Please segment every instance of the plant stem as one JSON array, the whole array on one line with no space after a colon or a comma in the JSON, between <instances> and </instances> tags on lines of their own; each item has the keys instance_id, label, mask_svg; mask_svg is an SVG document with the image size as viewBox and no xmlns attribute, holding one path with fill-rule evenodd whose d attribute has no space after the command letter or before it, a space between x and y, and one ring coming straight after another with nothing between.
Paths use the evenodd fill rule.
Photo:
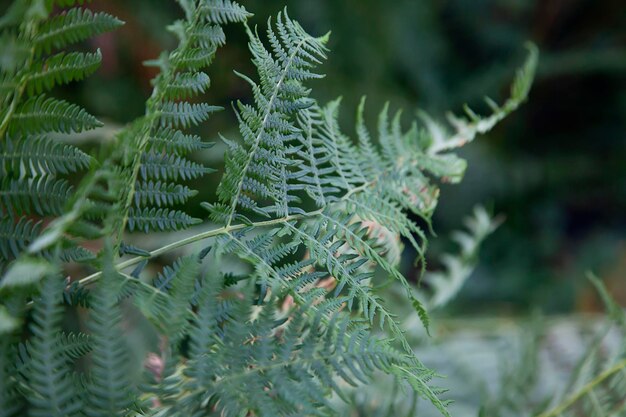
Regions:
<instances>
[{"instance_id":1,"label":"plant stem","mask_svg":"<svg viewBox=\"0 0 626 417\"><path fill-rule=\"evenodd\" d=\"M327 208L324 207L317 210L303 214L293 215L275 219L247 224L226 225L226 226L206 231L171 243L149 252L149 256L141 256L132 258L117 264L116 269L121 270L140 263L145 260L150 259L168 252L193 243L220 235L228 234L234 231L246 228L267 227L282 224L291 221L318 216ZM351 196L368 188L377 182L374 180L352 189L345 194L339 201L345 201ZM87 285L99 279L102 274L101 270L77 281L81 285Z\"/></svg>"},{"instance_id":2,"label":"plant stem","mask_svg":"<svg viewBox=\"0 0 626 417\"><path fill-rule=\"evenodd\" d=\"M626 368L626 359L625 359L617 363L612 367L606 370L597 376L578 391L571 395L554 408L539 415L536 417L553 417L558 416L584 396L592 392L594 388L609 378L616 373Z\"/></svg>"}]
</instances>

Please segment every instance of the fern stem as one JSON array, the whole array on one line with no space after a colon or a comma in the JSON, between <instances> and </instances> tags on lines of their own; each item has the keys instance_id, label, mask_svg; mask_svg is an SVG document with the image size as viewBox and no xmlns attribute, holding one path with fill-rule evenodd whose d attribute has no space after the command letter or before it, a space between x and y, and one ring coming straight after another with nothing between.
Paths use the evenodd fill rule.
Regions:
<instances>
[{"instance_id":1,"label":"fern stem","mask_svg":"<svg viewBox=\"0 0 626 417\"><path fill-rule=\"evenodd\" d=\"M115 245L119 245L128 222L130 208L133 202L137 178L141 167L141 159L149 140L150 134L154 127L154 124L160 116L160 110L159 106L166 97L167 87L172 83L179 68L179 62L176 62L173 66L168 68L168 72L160 76L160 82L156 82L151 96L147 103L146 116L147 118L144 124L138 144L137 149L134 149L134 157L132 163L132 170L131 175L128 181L128 189L122 212L122 218L120 223L114 231L116 235ZM198 25L201 18L199 11L201 5L198 3L195 10L193 22L187 27L186 32ZM189 47L191 37L188 32L183 42L174 52L180 55Z\"/></svg>"},{"instance_id":2,"label":"fern stem","mask_svg":"<svg viewBox=\"0 0 626 417\"><path fill-rule=\"evenodd\" d=\"M326 207L314 211L302 214L285 216L280 218L248 224L242 224L230 225L206 231L171 243L149 252L149 256L142 257L138 256L116 264L116 269L121 270L136 265L145 260L153 258L174 250L196 242L220 235L228 234L234 231L249 227L254 228L265 227L282 224L292 221L321 215ZM354 188L344 195L339 201L347 200L353 195L375 185L375 180ZM99 279L103 272L97 272L77 281L81 285L87 285Z\"/></svg>"},{"instance_id":3,"label":"fern stem","mask_svg":"<svg viewBox=\"0 0 626 417\"><path fill-rule=\"evenodd\" d=\"M615 374L625 369L626 367L626 359L624 359L602 373L585 385L578 391L574 393L554 408L539 415L536 417L553 417L558 416L584 396L592 392L594 388Z\"/></svg>"}]
</instances>

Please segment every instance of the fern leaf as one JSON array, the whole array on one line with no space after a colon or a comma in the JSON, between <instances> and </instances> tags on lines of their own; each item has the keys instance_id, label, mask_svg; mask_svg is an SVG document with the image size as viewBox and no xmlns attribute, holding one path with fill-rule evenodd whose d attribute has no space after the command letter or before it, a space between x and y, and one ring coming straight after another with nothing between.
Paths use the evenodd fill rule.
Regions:
<instances>
[{"instance_id":1,"label":"fern leaf","mask_svg":"<svg viewBox=\"0 0 626 417\"><path fill-rule=\"evenodd\" d=\"M174 64L181 68L184 68L190 70L197 71L205 67L210 66L213 61L217 47L213 45L206 47L200 47L190 48L182 52L171 58Z\"/></svg>"},{"instance_id":2,"label":"fern leaf","mask_svg":"<svg viewBox=\"0 0 626 417\"><path fill-rule=\"evenodd\" d=\"M64 354L70 360L74 360L82 357L92 351L92 341L90 335L83 333L68 333L62 332L58 338L58 342Z\"/></svg>"},{"instance_id":3,"label":"fern leaf","mask_svg":"<svg viewBox=\"0 0 626 417\"><path fill-rule=\"evenodd\" d=\"M194 125L198 125L208 119L211 113L221 110L222 108L218 106L211 106L205 103L193 104L186 102L164 102L160 111L161 117L161 123L162 127L184 127L186 128Z\"/></svg>"},{"instance_id":4,"label":"fern leaf","mask_svg":"<svg viewBox=\"0 0 626 417\"><path fill-rule=\"evenodd\" d=\"M194 42L205 48L209 48L213 45L218 46L223 46L226 42L226 38L222 27L218 25L207 24L193 29L190 33L190 39Z\"/></svg>"},{"instance_id":5,"label":"fern leaf","mask_svg":"<svg viewBox=\"0 0 626 417\"><path fill-rule=\"evenodd\" d=\"M276 172L281 172L281 166L289 162L285 157L286 143L299 132L290 116L296 111L311 105L307 90L301 85L301 81L321 77L308 69L325 57L325 48L326 38L315 38L307 34L298 23L290 19L286 13L280 13L274 27L269 26L267 31L274 55L266 50L258 36L249 30L250 46L254 61L259 73L260 85L245 77L252 86L256 108L238 103L238 115L244 146L230 146L231 152L227 154L225 175L218 189L218 195L221 203L230 206L228 225L236 217L238 205L264 215L281 214L286 216L284 198L280 197L281 193L274 192L274 186L277 182ZM277 200L273 206L261 207L256 200Z\"/></svg>"},{"instance_id":6,"label":"fern leaf","mask_svg":"<svg viewBox=\"0 0 626 417\"><path fill-rule=\"evenodd\" d=\"M431 136L431 143L428 150L428 154L437 154L463 145L473 140L479 134L483 134L489 131L500 121L516 109L526 100L536 71L538 60L538 51L535 45L527 44L528 56L524 64L517 74L511 88L511 96L501 107L489 99L485 100L494 113L487 117L479 117L466 106L466 117L459 117L449 114L448 119L457 132L449 137L445 129L433 120L425 113L421 111L420 116L424 122Z\"/></svg>"},{"instance_id":7,"label":"fern leaf","mask_svg":"<svg viewBox=\"0 0 626 417\"><path fill-rule=\"evenodd\" d=\"M92 363L89 383L87 387L89 393L84 411L87 416L92 417L126 416L131 403L133 388L129 373L130 361L128 348L125 344L121 327L122 316L118 302L118 294L121 283L109 257L105 260L103 279L94 294L91 305L94 312L90 316L89 327L91 331L92 351Z\"/></svg>"},{"instance_id":8,"label":"fern leaf","mask_svg":"<svg viewBox=\"0 0 626 417\"><path fill-rule=\"evenodd\" d=\"M197 178L206 174L213 172L214 170L176 155L158 155L153 153L149 153L144 156L140 172L142 177L147 180L153 179L158 180L176 180L180 178L184 180Z\"/></svg>"},{"instance_id":9,"label":"fern leaf","mask_svg":"<svg viewBox=\"0 0 626 417\"><path fill-rule=\"evenodd\" d=\"M190 198L196 195L198 192L180 184L165 183L160 181L155 182L151 181L146 182L139 182L136 187L134 198L136 206L145 206L149 205L162 206L170 206L186 202Z\"/></svg>"},{"instance_id":10,"label":"fern leaf","mask_svg":"<svg viewBox=\"0 0 626 417\"><path fill-rule=\"evenodd\" d=\"M163 208L157 209L153 208L139 209L132 208L129 212L128 224L130 231L139 230L147 233L153 230L165 231L168 230L181 230L202 221L192 217L181 211L177 211Z\"/></svg>"},{"instance_id":11,"label":"fern leaf","mask_svg":"<svg viewBox=\"0 0 626 417\"><path fill-rule=\"evenodd\" d=\"M201 295L202 299L191 335L191 358L185 370L186 381L190 391L199 393L192 398L195 403L205 404L211 398L211 407L223 415L242 415L250 413L261 416L292 415L332 415L332 408L327 398L332 391L342 396L344 389L339 380L352 384L369 380L377 370L394 373L401 378L406 378L400 370L414 372L414 368L401 353L392 348L388 340L374 338L363 323L351 320L348 315L337 312L340 306L333 302L322 302L316 306L310 305L298 307L284 325L278 325L270 306L263 307L256 315L253 331L240 319L250 315L245 302L247 292L237 296L220 293L214 289L219 282L204 283ZM427 380L434 375L425 371L419 374ZM176 411L178 403L171 403L172 411Z\"/></svg>"},{"instance_id":12,"label":"fern leaf","mask_svg":"<svg viewBox=\"0 0 626 417\"><path fill-rule=\"evenodd\" d=\"M232 22L244 22L252 15L246 11L244 7L231 0L203 0L199 11L205 19L212 23L221 24Z\"/></svg>"},{"instance_id":13,"label":"fern leaf","mask_svg":"<svg viewBox=\"0 0 626 417\"><path fill-rule=\"evenodd\" d=\"M38 64L28 76L26 87L28 95L39 94L46 90L50 90L56 85L64 84L83 79L94 72L100 65L102 58L100 50L94 53L59 53Z\"/></svg>"},{"instance_id":14,"label":"fern leaf","mask_svg":"<svg viewBox=\"0 0 626 417\"><path fill-rule=\"evenodd\" d=\"M0 214L7 216L12 216L16 214L25 215L35 213L41 216L50 215L61 215L64 206L70 197L72 192L72 188L66 180L52 178L50 177L41 177L37 179L19 180L5 180L0 183L0 201L4 204L0 209Z\"/></svg>"},{"instance_id":15,"label":"fern leaf","mask_svg":"<svg viewBox=\"0 0 626 417\"><path fill-rule=\"evenodd\" d=\"M168 153L172 152L177 153L190 152L210 148L214 143L203 142L200 136L193 135L185 135L182 131L166 128L164 128L159 130L149 138L149 143L148 150L161 151Z\"/></svg>"},{"instance_id":16,"label":"fern leaf","mask_svg":"<svg viewBox=\"0 0 626 417\"><path fill-rule=\"evenodd\" d=\"M7 217L0 220L0 247L1 261L8 260L16 258L28 245L32 241L38 236L41 230L41 223L22 217L16 222Z\"/></svg>"},{"instance_id":17,"label":"fern leaf","mask_svg":"<svg viewBox=\"0 0 626 417\"><path fill-rule=\"evenodd\" d=\"M491 218L484 208L476 207L472 216L464 220L468 231L456 231L451 238L460 246L460 253L456 255L445 255L441 257L445 269L441 271L427 272L422 279L433 291L428 303L430 309L440 308L446 305L461 289L475 268L475 258L481 244L499 225L497 221Z\"/></svg>"},{"instance_id":18,"label":"fern leaf","mask_svg":"<svg viewBox=\"0 0 626 417\"><path fill-rule=\"evenodd\" d=\"M76 43L115 29L123 25L123 22L113 16L102 12L94 13L88 9L80 8L73 8L49 19L42 24L35 39L38 53L44 52L49 54L52 49L59 49L71 44Z\"/></svg>"},{"instance_id":19,"label":"fern leaf","mask_svg":"<svg viewBox=\"0 0 626 417\"><path fill-rule=\"evenodd\" d=\"M8 138L0 147L0 168L4 174L13 173L15 177L19 177L24 173L25 175L40 176L51 174L69 174L88 167L91 161L91 157L73 146L63 144L44 138L19 138L15 140Z\"/></svg>"},{"instance_id":20,"label":"fern leaf","mask_svg":"<svg viewBox=\"0 0 626 417\"><path fill-rule=\"evenodd\" d=\"M29 380L29 387L34 394L27 397L30 404L29 415L34 417L51 416L68 416L77 415L82 407L80 399L76 394L69 367L66 358L57 342L57 335L59 331L63 313L63 309L61 305L63 286L63 279L59 276L51 276L44 279L42 284L41 297L35 304L33 319L31 330L34 335L30 342L28 369Z\"/></svg>"},{"instance_id":21,"label":"fern leaf","mask_svg":"<svg viewBox=\"0 0 626 417\"><path fill-rule=\"evenodd\" d=\"M210 86L210 78L205 72L186 72L176 74L175 79L167 87L166 93L168 97L173 100L185 99L204 93Z\"/></svg>"},{"instance_id":22,"label":"fern leaf","mask_svg":"<svg viewBox=\"0 0 626 417\"><path fill-rule=\"evenodd\" d=\"M19 132L23 134L35 134L47 132L51 132L70 133L74 132L79 133L85 130L90 130L102 126L101 122L78 106L62 100L59 100L43 95L31 98L19 106L12 118L9 127L9 132L14 133Z\"/></svg>"}]
</instances>

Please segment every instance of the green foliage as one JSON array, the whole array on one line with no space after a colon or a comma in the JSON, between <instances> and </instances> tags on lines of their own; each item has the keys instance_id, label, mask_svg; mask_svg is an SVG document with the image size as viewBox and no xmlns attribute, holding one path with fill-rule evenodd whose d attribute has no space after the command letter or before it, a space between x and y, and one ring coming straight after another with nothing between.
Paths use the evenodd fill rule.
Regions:
<instances>
[{"instance_id":1,"label":"green foliage","mask_svg":"<svg viewBox=\"0 0 626 417\"><path fill-rule=\"evenodd\" d=\"M0 244L2 255L0 267L18 255L39 233L37 218L43 219L62 214L73 189L62 176L75 173L90 166L91 158L73 146L57 142L47 137L50 133L65 133L80 132L102 126L97 119L79 106L42 94L58 85L80 80L94 72L99 65L102 57L100 53L61 52L50 54L71 44L119 27L122 22L108 15L94 13L77 7L51 17L54 6L66 7L76 3L33 0L14 4L2 21L0 36L15 44L15 48L3 49L0 72L2 96L0 100L0 126L1 172L0 187L3 239Z\"/></svg>"},{"instance_id":2,"label":"green foliage","mask_svg":"<svg viewBox=\"0 0 626 417\"><path fill-rule=\"evenodd\" d=\"M340 99L322 106L312 96L308 83L323 78L316 68L326 57L328 36L312 37L284 11L268 24L265 38L245 23L251 16L242 6L230 0L178 0L185 16L167 28L179 41L174 49L145 64L158 68L144 116L120 130L109 147L89 155L55 139L102 125L79 106L43 95L54 86L81 79L93 72L101 59L100 53L52 52L121 25L115 17L81 8L51 13L78 2L35 0L13 6L0 26L17 47L7 50L14 62L3 64L0 88L10 92L0 103L1 173L0 253L8 271L0 280L0 291L10 294L0 307L0 330L11 337L0 345L0 374L11 374L0 384L0 403L9 414L24 409L28 415L144 416L213 415L233 416L334 415L333 394L348 401L347 387L368 384L378 372L391 376L446 415L449 403L433 380L439 375L423 365L412 349L398 315L379 290L378 279L397 286L427 331L430 323L425 305L399 267L403 240L413 248L423 271L426 236L439 194L438 181L460 182L466 162L449 152L487 131L526 99L537 59L535 49L514 82L511 98L501 107L490 102L494 114L483 119L467 109L468 119L451 118L455 133L449 135L427 116L405 128L399 111L390 117L389 104L381 110L375 135L366 127L364 99L357 112L356 142L339 126ZM181 181L198 179L213 171L188 155L211 146L182 130L200 125L218 108L198 99L211 85L205 71L226 39L221 25L243 22L257 76L238 75L252 87L253 103L236 102L235 110L242 140L226 139L225 173L218 187L216 203L202 202L213 224L208 226L186 212L197 192ZM127 242L127 232L173 232L196 226L183 237L172 233L172 242L151 251ZM134 314L150 324L150 333L158 340L139 352L130 350L125 329ZM492 230L490 220L479 212L468 234L458 239L466 262L473 256L476 244ZM153 280L150 259L202 240L202 251L178 259ZM71 332L62 321L65 311L87 316L85 330ZM81 276L84 266L64 267L66 261L89 263L97 272ZM227 274L232 263L241 266L241 273ZM85 247L102 247L93 257ZM70 174L78 185L70 186ZM129 275L122 271L137 266Z\"/></svg>"}]
</instances>

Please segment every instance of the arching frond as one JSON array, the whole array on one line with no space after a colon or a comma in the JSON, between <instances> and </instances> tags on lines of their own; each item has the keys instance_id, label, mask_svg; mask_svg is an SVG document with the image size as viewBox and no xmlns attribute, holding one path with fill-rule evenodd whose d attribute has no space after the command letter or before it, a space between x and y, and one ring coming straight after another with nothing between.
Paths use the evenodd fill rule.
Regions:
<instances>
[{"instance_id":1,"label":"arching frond","mask_svg":"<svg viewBox=\"0 0 626 417\"><path fill-rule=\"evenodd\" d=\"M43 52L48 53L54 49L60 49L65 47L70 44L76 43L93 37L102 33L111 31L121 26L123 22L113 16L106 13L100 12L95 13L88 9L82 8L74 8L53 17L43 23L34 40L36 46L39 53Z\"/></svg>"},{"instance_id":2,"label":"arching frond","mask_svg":"<svg viewBox=\"0 0 626 417\"><path fill-rule=\"evenodd\" d=\"M19 133L31 135L47 132L56 132L65 133L80 132L103 126L96 118L80 107L62 100L58 100L44 95L40 95L29 99L19 106L13 116L8 128L11 134Z\"/></svg>"},{"instance_id":3,"label":"arching frond","mask_svg":"<svg viewBox=\"0 0 626 417\"><path fill-rule=\"evenodd\" d=\"M74 81L81 80L93 73L100 65L102 58L100 50L94 53L60 53L52 56L44 61L38 63L31 74L29 74L26 86L29 95L38 94L51 89L56 85L65 84Z\"/></svg>"},{"instance_id":4,"label":"arching frond","mask_svg":"<svg viewBox=\"0 0 626 417\"><path fill-rule=\"evenodd\" d=\"M0 167L4 175L14 175L17 179L23 174L29 176L40 176L72 173L87 168L91 161L90 156L74 147L66 145L41 137L28 139L20 137L15 140L8 138L0 145Z\"/></svg>"}]
</instances>

